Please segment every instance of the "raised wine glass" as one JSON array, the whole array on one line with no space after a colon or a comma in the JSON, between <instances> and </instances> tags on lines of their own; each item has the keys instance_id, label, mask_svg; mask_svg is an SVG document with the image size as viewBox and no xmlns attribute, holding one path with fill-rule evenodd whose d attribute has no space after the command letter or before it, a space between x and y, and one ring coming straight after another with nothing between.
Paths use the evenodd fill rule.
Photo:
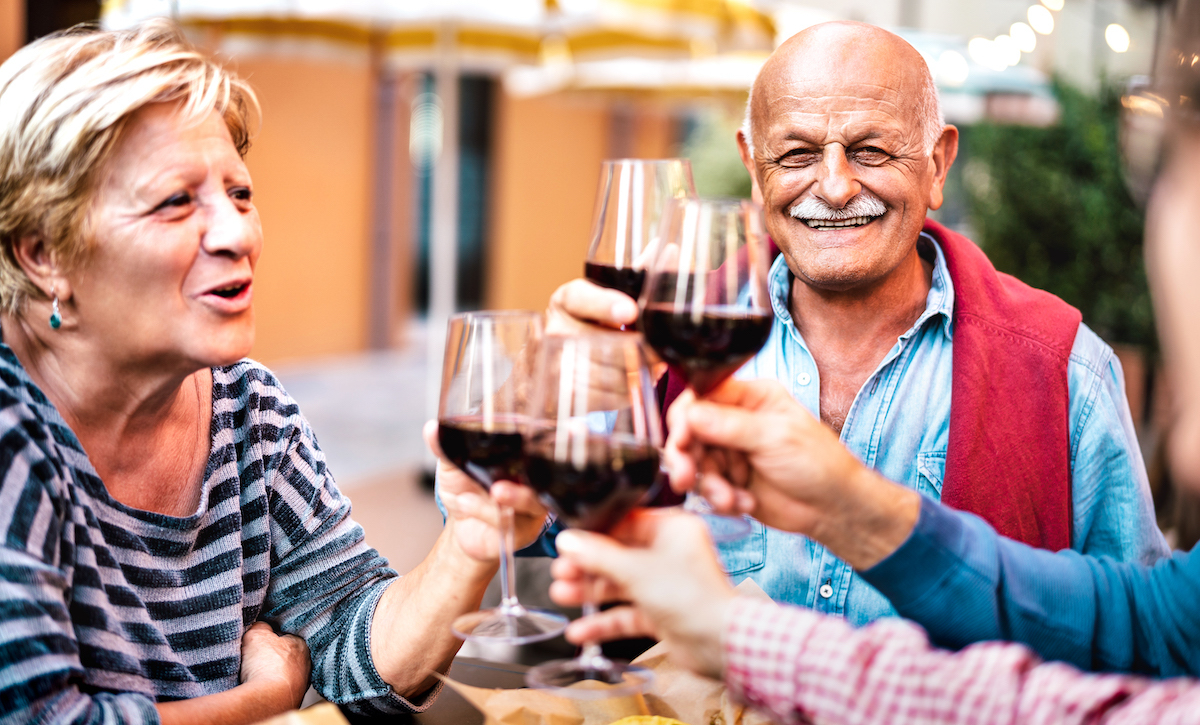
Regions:
<instances>
[{"instance_id":1,"label":"raised wine glass","mask_svg":"<svg viewBox=\"0 0 1200 725\"><path fill-rule=\"evenodd\" d=\"M585 277L599 285L618 290L637 300L641 292L647 266L657 244L662 216L669 200L696 196L690 163L687 159L625 159L605 160L602 164L600 183L594 216L592 236L585 264Z\"/></svg>"},{"instance_id":2,"label":"raised wine glass","mask_svg":"<svg viewBox=\"0 0 1200 725\"><path fill-rule=\"evenodd\" d=\"M690 198L673 200L664 214L661 242L649 269L639 304L641 330L647 343L668 365L672 374L682 378L700 398L715 388L761 349L770 334L773 319L767 284L769 257L760 205L745 199ZM750 526L742 517L706 516L715 541L725 541L749 534ZM684 507L704 514L709 507L696 496L690 495Z\"/></svg>"},{"instance_id":3,"label":"raised wine glass","mask_svg":"<svg viewBox=\"0 0 1200 725\"><path fill-rule=\"evenodd\" d=\"M639 337L613 332L564 337L548 335L544 340L531 401L528 433L525 440L526 480L565 523L573 527L604 533L652 494L658 475L662 436L657 403L644 349ZM646 689L653 677L647 669L605 657L597 643L586 643L577 658L544 663L528 671L527 684L573 698L593 698L628 695ZM590 679L610 686L598 689L571 686ZM583 603L584 616L596 613L595 601Z\"/></svg>"},{"instance_id":4,"label":"raised wine glass","mask_svg":"<svg viewBox=\"0 0 1200 725\"><path fill-rule=\"evenodd\" d=\"M438 419L438 442L449 461L487 489L498 480L522 482L523 458L524 411L537 349L542 337L541 313L526 311L465 312L451 317L448 324ZM562 633L568 620L560 614L522 606L517 599L514 560L513 509L502 505L499 518L501 602L499 606L461 616L452 624L455 634L467 640L515 645L547 639Z\"/></svg>"}]
</instances>

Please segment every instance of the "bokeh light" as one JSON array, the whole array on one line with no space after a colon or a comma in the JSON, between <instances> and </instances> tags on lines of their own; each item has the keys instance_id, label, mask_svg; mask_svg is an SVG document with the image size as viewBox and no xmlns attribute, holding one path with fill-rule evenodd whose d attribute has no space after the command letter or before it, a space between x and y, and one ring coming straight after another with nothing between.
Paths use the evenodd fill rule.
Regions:
<instances>
[{"instance_id":1,"label":"bokeh light","mask_svg":"<svg viewBox=\"0 0 1200 725\"><path fill-rule=\"evenodd\" d=\"M1014 40L1009 35L999 35L993 41L998 60L1007 66L1012 66L1020 63L1021 51Z\"/></svg>"},{"instance_id":2,"label":"bokeh light","mask_svg":"<svg viewBox=\"0 0 1200 725\"><path fill-rule=\"evenodd\" d=\"M1057 11L1063 10L1064 5L1064 0L1041 0L1042 5L1043 5L1050 10Z\"/></svg>"},{"instance_id":3,"label":"bokeh light","mask_svg":"<svg viewBox=\"0 0 1200 725\"><path fill-rule=\"evenodd\" d=\"M938 57L936 73L938 81L952 87L960 86L966 81L969 74L969 64L963 55L953 50L946 50Z\"/></svg>"},{"instance_id":4,"label":"bokeh light","mask_svg":"<svg viewBox=\"0 0 1200 725\"><path fill-rule=\"evenodd\" d=\"M1036 46L1036 35L1033 29L1025 23L1021 22L1016 22L1010 28L1009 35L1022 53L1032 53Z\"/></svg>"},{"instance_id":5,"label":"bokeh light","mask_svg":"<svg viewBox=\"0 0 1200 725\"><path fill-rule=\"evenodd\" d=\"M1045 7L1041 5L1034 5L1029 7L1027 14L1029 23L1036 32L1045 35L1052 33L1054 29L1054 18L1050 11Z\"/></svg>"},{"instance_id":6,"label":"bokeh light","mask_svg":"<svg viewBox=\"0 0 1200 725\"><path fill-rule=\"evenodd\" d=\"M1105 39L1110 48L1115 52L1120 53L1124 53L1129 49L1130 43L1130 37L1124 26L1114 23L1107 26L1105 30Z\"/></svg>"}]
</instances>

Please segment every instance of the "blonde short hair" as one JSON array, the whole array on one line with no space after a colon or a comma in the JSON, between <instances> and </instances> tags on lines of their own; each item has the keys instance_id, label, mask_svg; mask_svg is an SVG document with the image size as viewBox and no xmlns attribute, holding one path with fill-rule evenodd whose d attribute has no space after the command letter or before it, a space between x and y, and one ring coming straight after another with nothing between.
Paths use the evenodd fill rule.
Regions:
<instances>
[{"instance_id":1,"label":"blonde short hair","mask_svg":"<svg viewBox=\"0 0 1200 725\"><path fill-rule=\"evenodd\" d=\"M90 246L87 221L100 170L118 143L130 117L146 105L163 102L180 103L183 119L199 121L215 111L222 115L241 156L249 149L251 117L258 115L258 103L250 86L196 50L169 19L152 19L129 29L108 31L84 25L34 41L0 65L0 310L16 315L29 297L45 298L16 261L15 250L19 239L30 234L40 235L54 263L65 270L83 261Z\"/></svg>"}]
</instances>

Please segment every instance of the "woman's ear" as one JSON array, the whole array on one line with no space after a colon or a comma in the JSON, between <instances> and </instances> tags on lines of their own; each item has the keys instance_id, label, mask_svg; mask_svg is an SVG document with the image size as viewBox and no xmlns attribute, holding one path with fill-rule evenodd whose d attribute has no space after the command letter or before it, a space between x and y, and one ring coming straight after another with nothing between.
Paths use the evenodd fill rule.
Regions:
<instances>
[{"instance_id":1,"label":"woman's ear","mask_svg":"<svg viewBox=\"0 0 1200 725\"><path fill-rule=\"evenodd\" d=\"M62 274L53 254L40 234L33 233L20 236L14 246L14 257L31 282L42 291L47 298L57 295L60 300L68 299L71 294L70 282Z\"/></svg>"}]
</instances>

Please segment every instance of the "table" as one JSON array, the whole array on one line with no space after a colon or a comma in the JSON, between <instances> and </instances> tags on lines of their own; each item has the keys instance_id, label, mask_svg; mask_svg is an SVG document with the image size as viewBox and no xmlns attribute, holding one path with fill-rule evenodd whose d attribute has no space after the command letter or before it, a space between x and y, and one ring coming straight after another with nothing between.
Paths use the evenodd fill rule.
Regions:
<instances>
[{"instance_id":1,"label":"table","mask_svg":"<svg viewBox=\"0 0 1200 725\"><path fill-rule=\"evenodd\" d=\"M511 689L525 686L524 677L528 666L463 657L458 657L453 662L448 674L454 680L469 685L488 688ZM403 715L389 721L397 724L432 725L483 725L484 716L450 687L444 687L428 711L414 715Z\"/></svg>"}]
</instances>

